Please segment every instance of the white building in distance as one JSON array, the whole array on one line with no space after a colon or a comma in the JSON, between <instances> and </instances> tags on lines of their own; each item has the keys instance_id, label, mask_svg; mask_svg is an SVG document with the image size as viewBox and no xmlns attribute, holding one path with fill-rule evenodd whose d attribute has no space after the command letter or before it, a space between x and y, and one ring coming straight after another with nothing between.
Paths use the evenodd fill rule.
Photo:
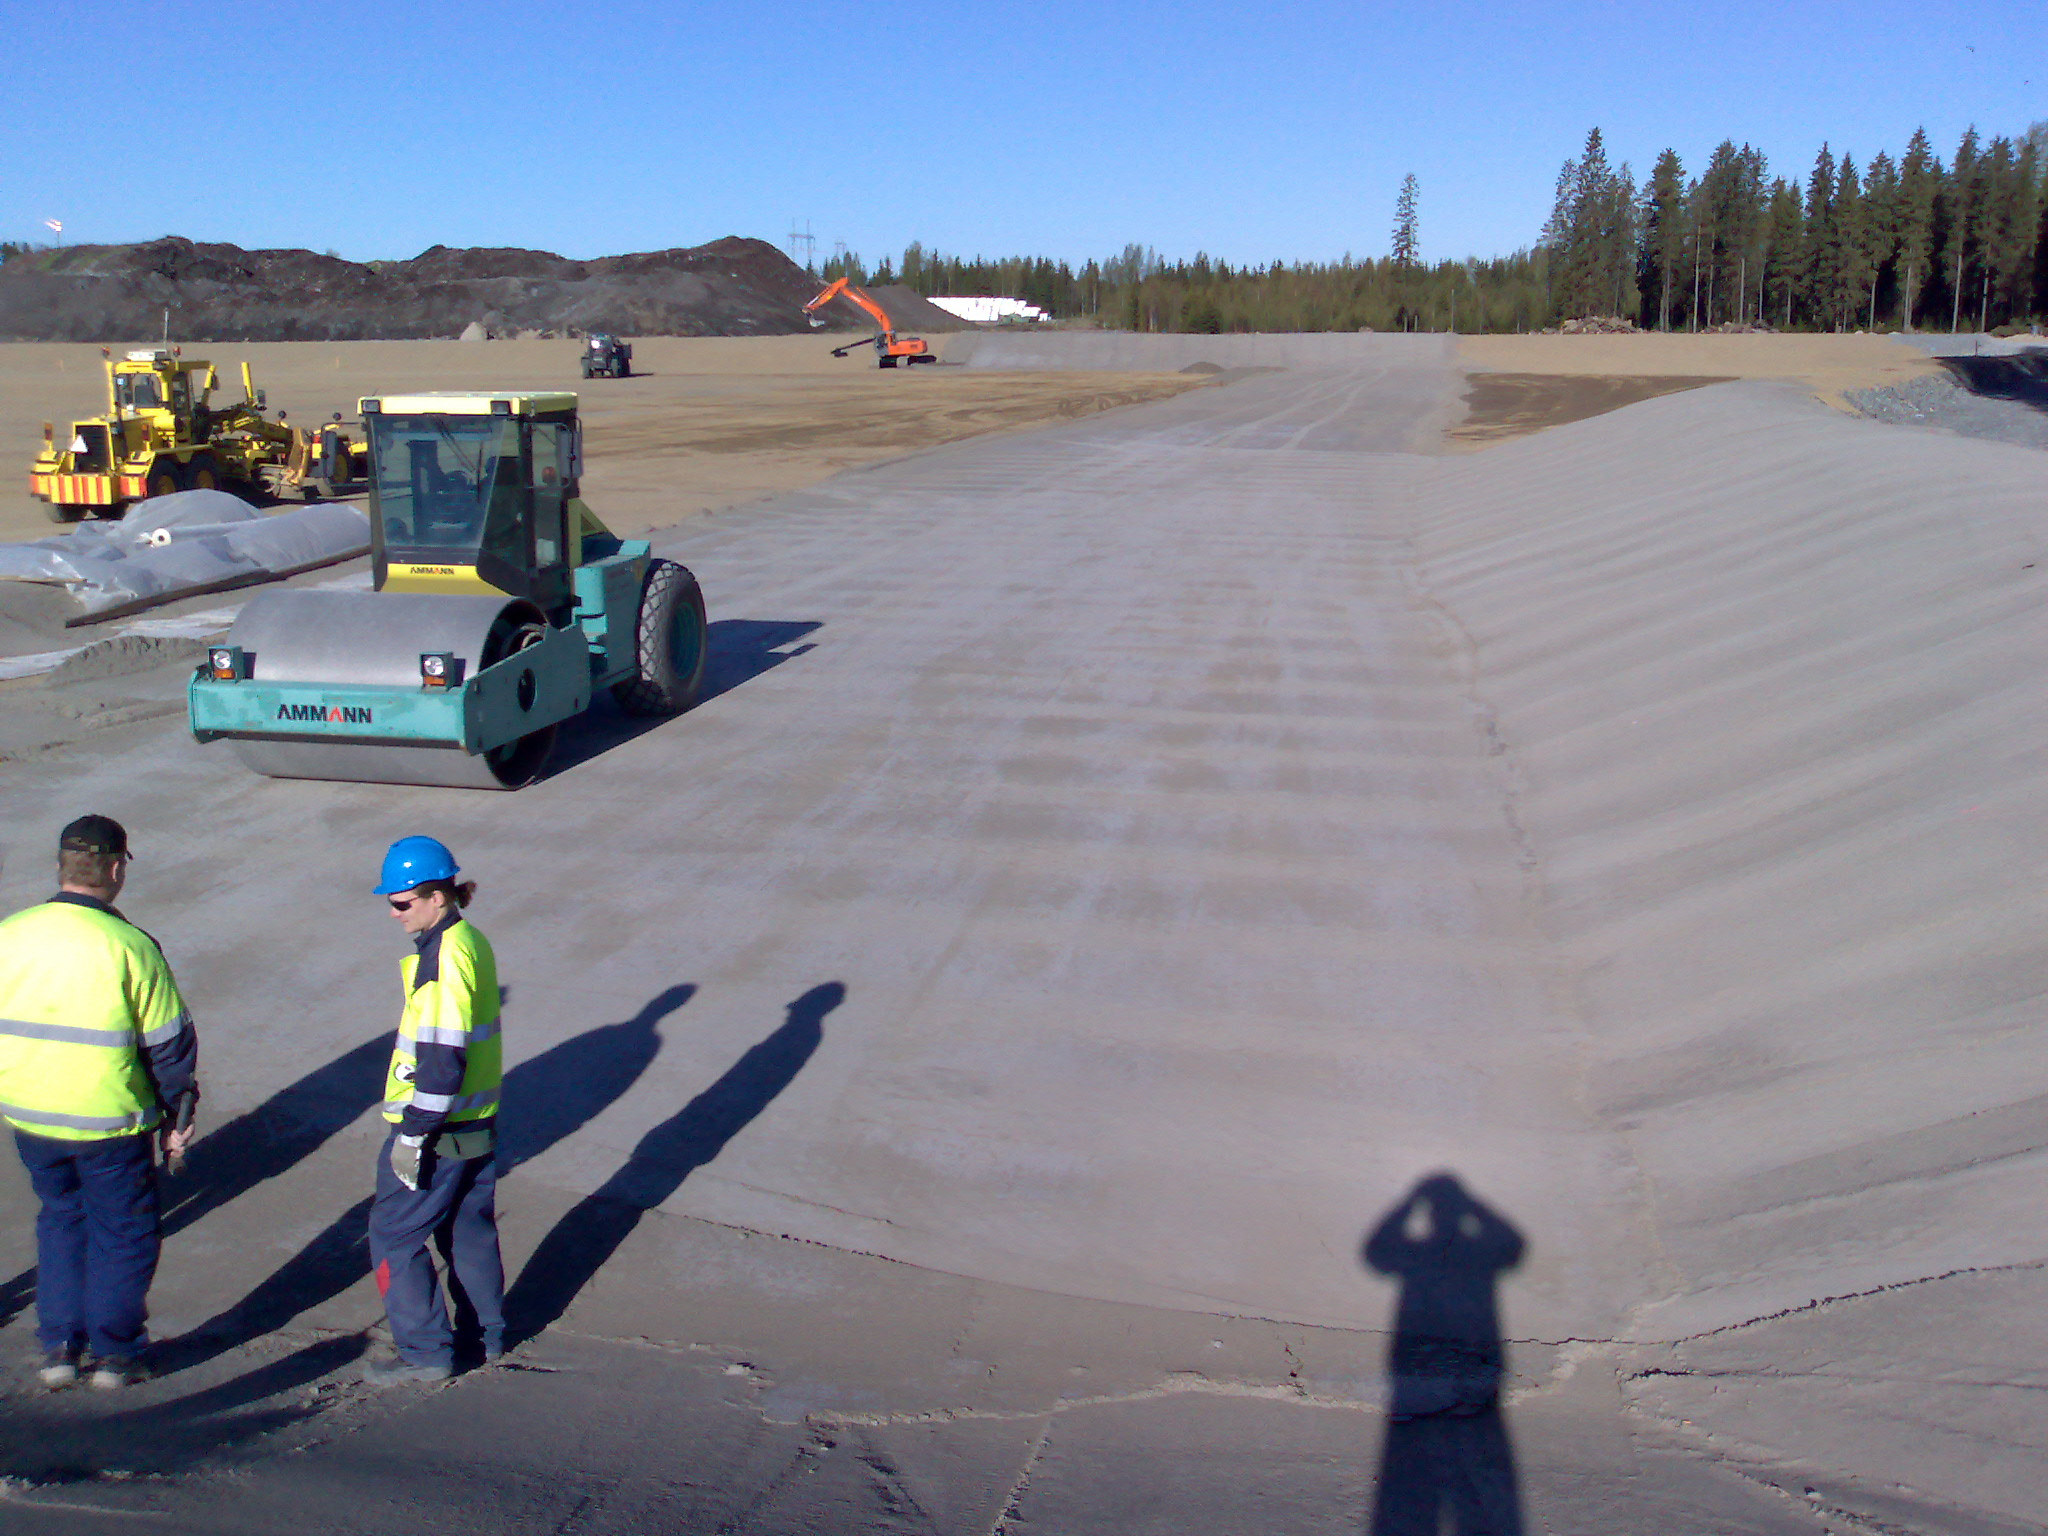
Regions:
<instances>
[{"instance_id":1,"label":"white building in distance","mask_svg":"<svg viewBox=\"0 0 2048 1536\"><path fill-rule=\"evenodd\" d=\"M1031 322L1041 322L1051 318L1043 309L1014 298L988 296L932 297L929 302L963 320L979 324Z\"/></svg>"}]
</instances>

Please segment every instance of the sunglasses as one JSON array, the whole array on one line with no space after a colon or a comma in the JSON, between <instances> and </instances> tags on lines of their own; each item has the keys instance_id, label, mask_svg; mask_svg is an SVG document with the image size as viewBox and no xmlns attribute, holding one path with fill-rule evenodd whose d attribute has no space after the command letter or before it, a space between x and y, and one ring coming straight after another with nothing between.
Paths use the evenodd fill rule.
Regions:
<instances>
[{"instance_id":1,"label":"sunglasses","mask_svg":"<svg viewBox=\"0 0 2048 1536\"><path fill-rule=\"evenodd\" d=\"M398 912L405 912L421 898L408 898L402 899L394 897L388 899L392 910Z\"/></svg>"}]
</instances>

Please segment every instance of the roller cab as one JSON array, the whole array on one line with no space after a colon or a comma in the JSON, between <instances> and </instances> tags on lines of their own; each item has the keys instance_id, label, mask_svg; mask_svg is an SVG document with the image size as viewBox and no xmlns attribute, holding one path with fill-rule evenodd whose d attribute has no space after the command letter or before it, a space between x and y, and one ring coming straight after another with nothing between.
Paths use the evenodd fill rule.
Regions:
<instances>
[{"instance_id":1,"label":"roller cab","mask_svg":"<svg viewBox=\"0 0 2048 1536\"><path fill-rule=\"evenodd\" d=\"M580 500L581 437L574 394L464 392L369 398L360 402L370 451L373 592L279 590L253 598L189 685L190 723L198 741L228 740L245 765L268 775L516 789L542 772L558 725L586 710L601 687L634 714L675 713L695 702L704 669L705 623L701 594L687 569L653 556L647 543L616 539Z\"/></svg>"}]
</instances>

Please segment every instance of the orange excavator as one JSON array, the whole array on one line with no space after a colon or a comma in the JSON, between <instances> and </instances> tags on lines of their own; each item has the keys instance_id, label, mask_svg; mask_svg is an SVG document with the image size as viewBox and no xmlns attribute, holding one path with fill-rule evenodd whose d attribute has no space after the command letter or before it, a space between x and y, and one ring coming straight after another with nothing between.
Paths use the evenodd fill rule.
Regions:
<instances>
[{"instance_id":1,"label":"orange excavator","mask_svg":"<svg viewBox=\"0 0 2048 1536\"><path fill-rule=\"evenodd\" d=\"M938 361L921 337L898 335L889 316L873 298L842 276L804 306L804 313L809 317L836 298L844 296L867 313L881 329L877 335L833 349L832 356L843 357L862 346L873 344L879 368L890 368ZM823 323L813 318L814 325Z\"/></svg>"}]
</instances>

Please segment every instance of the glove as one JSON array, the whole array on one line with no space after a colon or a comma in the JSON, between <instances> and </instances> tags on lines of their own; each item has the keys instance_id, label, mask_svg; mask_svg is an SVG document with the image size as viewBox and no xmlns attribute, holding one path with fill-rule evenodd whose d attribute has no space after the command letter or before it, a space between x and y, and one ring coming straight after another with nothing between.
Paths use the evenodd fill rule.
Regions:
<instances>
[{"instance_id":1,"label":"glove","mask_svg":"<svg viewBox=\"0 0 2048 1536\"><path fill-rule=\"evenodd\" d=\"M196 1085L178 1098L172 1115L165 1118L159 1129L160 1146L166 1171L174 1175L182 1172L186 1152L195 1136L194 1120L199 1094Z\"/></svg>"},{"instance_id":2,"label":"glove","mask_svg":"<svg viewBox=\"0 0 2048 1536\"><path fill-rule=\"evenodd\" d=\"M401 1135L392 1142L390 1160L393 1173L407 1189L418 1191L426 1137Z\"/></svg>"}]
</instances>

